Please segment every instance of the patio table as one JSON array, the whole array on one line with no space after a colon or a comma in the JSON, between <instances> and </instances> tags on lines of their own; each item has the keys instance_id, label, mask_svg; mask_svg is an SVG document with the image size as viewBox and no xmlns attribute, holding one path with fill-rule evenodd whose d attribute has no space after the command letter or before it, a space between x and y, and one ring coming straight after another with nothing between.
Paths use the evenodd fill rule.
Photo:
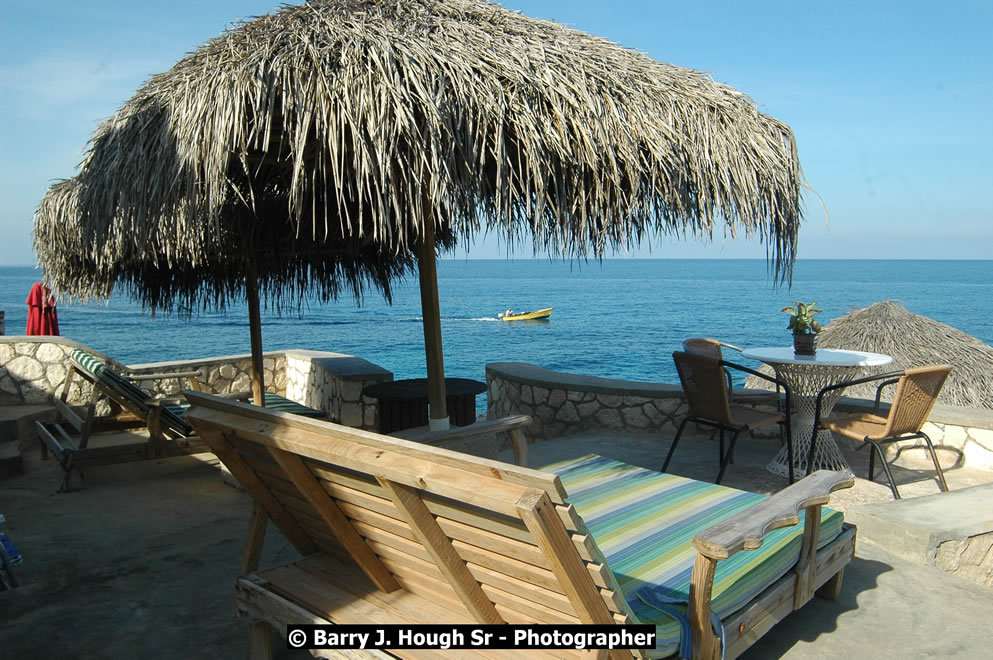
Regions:
<instances>
[{"instance_id":1,"label":"patio table","mask_svg":"<svg viewBox=\"0 0 993 660\"><path fill-rule=\"evenodd\" d=\"M378 399L379 432L386 434L410 428L428 425L428 380L424 378L379 382L363 389L362 395ZM447 408L451 424L455 426L466 426L476 421L475 397L487 390L486 383L464 378L445 378Z\"/></svg>"},{"instance_id":2,"label":"patio table","mask_svg":"<svg viewBox=\"0 0 993 660\"><path fill-rule=\"evenodd\" d=\"M793 347L761 347L742 350L742 357L760 361L772 367L778 377L791 388L792 422L792 435L795 473L798 479L807 474L807 461L814 428L814 418L817 395L823 387L842 381L867 375L872 368L893 362L892 356L868 352L821 348L813 356L795 355ZM821 429L818 433L817 449L813 461L813 469L825 469L851 472L830 431ZM785 445L766 467L772 473L788 477L788 454ZM836 390L825 395L822 400L822 417L828 415L844 390Z\"/></svg>"}]
</instances>

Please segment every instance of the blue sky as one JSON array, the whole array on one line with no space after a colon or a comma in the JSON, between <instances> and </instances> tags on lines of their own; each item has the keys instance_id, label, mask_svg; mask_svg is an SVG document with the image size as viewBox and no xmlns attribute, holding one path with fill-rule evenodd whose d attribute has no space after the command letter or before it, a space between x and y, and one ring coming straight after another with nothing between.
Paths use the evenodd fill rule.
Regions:
<instances>
[{"instance_id":1,"label":"blue sky","mask_svg":"<svg viewBox=\"0 0 993 660\"><path fill-rule=\"evenodd\" d=\"M761 109L793 127L807 180L827 206L831 227L816 197L806 194L807 220L800 233L799 258L993 258L993 171L988 164L993 148L993 4L987 0L972 2L785 2L513 0L503 6L614 40L664 61L706 72L756 99ZM74 175L86 142L100 121L114 113L150 75L167 69L186 53L239 19L267 13L278 5L270 0L68 1L2 0L0 39L0 265L34 264L30 235L33 212L52 181ZM765 257L764 247L755 241L731 240L719 234L710 242L659 242L627 256L682 257ZM470 257L499 257L507 251L491 236L469 249ZM529 249L517 249L513 256L529 257Z\"/></svg>"}]
</instances>

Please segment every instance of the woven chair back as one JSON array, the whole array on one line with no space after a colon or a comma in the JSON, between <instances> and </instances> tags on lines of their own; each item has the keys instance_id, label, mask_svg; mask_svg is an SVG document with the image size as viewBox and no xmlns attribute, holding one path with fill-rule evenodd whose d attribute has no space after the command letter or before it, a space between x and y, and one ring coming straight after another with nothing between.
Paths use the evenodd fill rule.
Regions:
<instances>
[{"instance_id":1,"label":"woven chair back","mask_svg":"<svg viewBox=\"0 0 993 660\"><path fill-rule=\"evenodd\" d=\"M891 436L915 433L919 432L930 412L945 381L951 370L950 366L942 365L907 369L898 382L888 419L887 434Z\"/></svg>"},{"instance_id":2,"label":"woven chair back","mask_svg":"<svg viewBox=\"0 0 993 660\"><path fill-rule=\"evenodd\" d=\"M682 352L674 352L673 358L691 414L695 417L723 424L731 425L727 381L719 360L704 355Z\"/></svg>"},{"instance_id":3,"label":"woven chair back","mask_svg":"<svg viewBox=\"0 0 993 660\"><path fill-rule=\"evenodd\" d=\"M710 357L719 360L723 359L721 344L718 340L703 338L691 338L683 341L682 346L684 352Z\"/></svg>"}]
</instances>

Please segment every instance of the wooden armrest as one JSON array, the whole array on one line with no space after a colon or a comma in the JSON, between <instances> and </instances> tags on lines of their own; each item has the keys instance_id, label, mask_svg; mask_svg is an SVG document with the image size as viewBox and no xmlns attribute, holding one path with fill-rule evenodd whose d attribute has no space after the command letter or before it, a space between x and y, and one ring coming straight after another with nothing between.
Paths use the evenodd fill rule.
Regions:
<instances>
[{"instance_id":1,"label":"wooden armrest","mask_svg":"<svg viewBox=\"0 0 993 660\"><path fill-rule=\"evenodd\" d=\"M430 431L425 427L407 429L389 434L391 436L435 446L443 447L448 443L487 434L508 433L513 447L515 464L522 466L527 466L528 454L527 442L522 430L531 425L533 419L527 415L515 415L499 419L477 422L465 427L459 427L441 431Z\"/></svg>"},{"instance_id":2,"label":"wooden armrest","mask_svg":"<svg viewBox=\"0 0 993 660\"><path fill-rule=\"evenodd\" d=\"M495 420L487 420L474 423L464 427L456 427L441 431L429 431L426 426L413 429L407 429L389 434L394 437L431 444L471 438L484 434L508 432L517 429L524 429L532 423L531 417L526 415L517 415Z\"/></svg>"},{"instance_id":3,"label":"wooden armrest","mask_svg":"<svg viewBox=\"0 0 993 660\"><path fill-rule=\"evenodd\" d=\"M236 392L232 392L219 394L214 395L226 399L231 399L241 401L248 401L252 398L253 394L251 391L240 391Z\"/></svg>"},{"instance_id":4,"label":"wooden armrest","mask_svg":"<svg viewBox=\"0 0 993 660\"><path fill-rule=\"evenodd\" d=\"M754 506L710 528L694 537L693 542L700 554L714 560L726 559L740 550L757 548L762 545L765 534L773 530L799 523L799 510L809 507L826 504L832 491L854 486L854 477L849 473L824 470L819 470L814 473Z\"/></svg>"}]
</instances>

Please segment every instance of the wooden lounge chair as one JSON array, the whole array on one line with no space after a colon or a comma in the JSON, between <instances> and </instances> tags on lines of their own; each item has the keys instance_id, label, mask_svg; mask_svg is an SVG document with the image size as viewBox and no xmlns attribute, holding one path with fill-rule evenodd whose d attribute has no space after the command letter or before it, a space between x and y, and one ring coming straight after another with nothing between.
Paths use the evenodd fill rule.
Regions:
<instances>
[{"instance_id":1,"label":"wooden lounge chair","mask_svg":"<svg viewBox=\"0 0 993 660\"><path fill-rule=\"evenodd\" d=\"M200 391L199 371L192 371L124 376L105 361L81 349L75 349L70 357L69 371L62 394L55 402L59 420L53 423L36 422L43 459L50 450L62 468L64 476L60 491L73 489L73 473L83 482L82 467L198 453L210 451L203 441L197 437L183 416L188 405L182 397L154 398L137 385L141 381L177 379L181 387L184 380L193 391ZM283 411L312 416L324 415L321 411L307 407L272 393L266 393L266 405ZM77 378L92 385L90 397L80 412L67 404L70 390ZM96 446L90 445L95 433L127 431L144 427L148 429L146 438L134 434L121 441ZM97 404L102 397L110 404L110 414L102 416L96 414ZM250 392L227 395L238 398L247 398Z\"/></svg>"},{"instance_id":2,"label":"wooden lounge chair","mask_svg":"<svg viewBox=\"0 0 993 660\"><path fill-rule=\"evenodd\" d=\"M591 454L538 471L324 422L272 412L202 393L186 392L192 405L186 417L256 502L235 594L236 611L250 622L251 658L271 658L271 625L285 635L288 624L525 624L654 624L661 640L656 651L610 650L609 658L670 656L678 648L680 620L692 629L694 658L735 657L778 621L811 599L814 592L837 598L844 568L854 554L855 528L842 524L841 514L822 508L832 490L853 484L849 474L821 471L770 497L659 473ZM301 559L260 571L257 566L268 517L301 554ZM580 657L584 651L488 650L478 653L459 651L457 657ZM452 657L425 651L394 649L368 657ZM657 605L675 599L689 604L673 618ZM711 627L713 610L723 623L725 645ZM634 538L648 544L635 553L623 540Z\"/></svg>"}]
</instances>

